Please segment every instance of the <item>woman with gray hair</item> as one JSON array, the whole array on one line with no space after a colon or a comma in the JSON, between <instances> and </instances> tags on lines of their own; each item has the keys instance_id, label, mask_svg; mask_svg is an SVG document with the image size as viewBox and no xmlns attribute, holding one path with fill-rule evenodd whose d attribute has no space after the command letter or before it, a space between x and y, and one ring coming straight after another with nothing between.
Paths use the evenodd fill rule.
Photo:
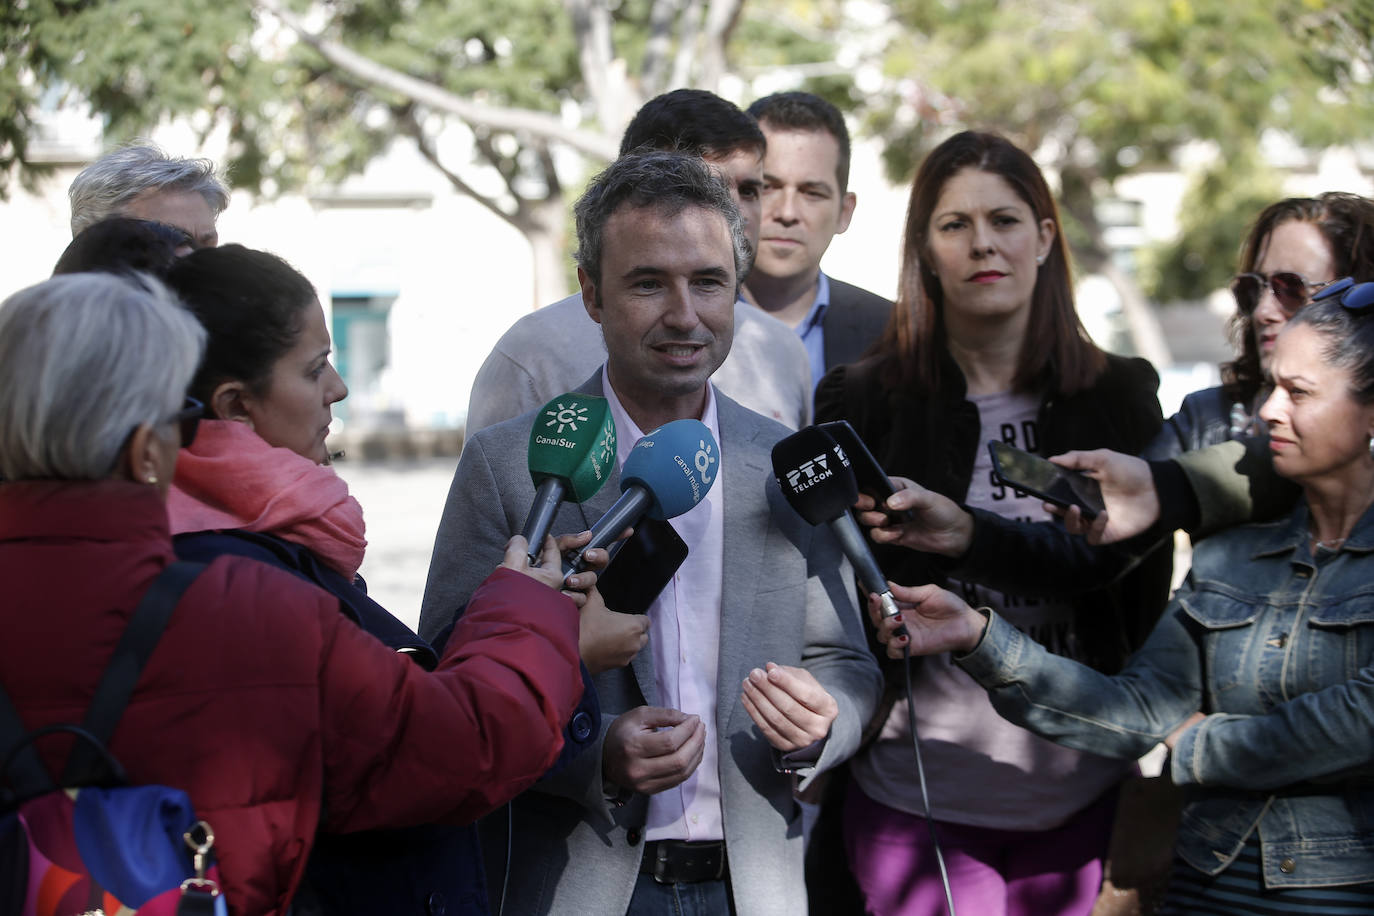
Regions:
<instances>
[{"instance_id":1,"label":"woman with gray hair","mask_svg":"<svg viewBox=\"0 0 1374 916\"><path fill-rule=\"evenodd\" d=\"M222 556L207 564L180 599L108 746L134 784L162 784L182 789L215 832L222 888L231 914L278 914L288 911L318 831L345 832L441 821L470 821L526 789L557 758L564 724L581 698L577 608L560 592L559 556L549 540L542 569L531 569L519 536L474 598L434 672L426 672L367 635L339 614L337 599L285 572L242 557ZM175 560L164 502L181 447L194 439L202 407L181 402L205 345L205 331L155 281L72 273L21 291L0 305L0 475L0 575L8 587L0 623L0 678L27 731L82 720L115 646L150 583ZM42 740L36 745L54 779L64 768L67 744Z\"/></svg>"},{"instance_id":2,"label":"woman with gray hair","mask_svg":"<svg viewBox=\"0 0 1374 916\"><path fill-rule=\"evenodd\" d=\"M32 479L96 480L114 474L152 484L165 493L175 461L176 444L166 433L173 420L181 417L182 395L204 349L205 331L155 281L116 281L104 275L72 274L15 293L0 310L0 472L8 482ZM99 374L100 388L93 387L91 375ZM188 406L187 418L198 415Z\"/></svg>"}]
</instances>

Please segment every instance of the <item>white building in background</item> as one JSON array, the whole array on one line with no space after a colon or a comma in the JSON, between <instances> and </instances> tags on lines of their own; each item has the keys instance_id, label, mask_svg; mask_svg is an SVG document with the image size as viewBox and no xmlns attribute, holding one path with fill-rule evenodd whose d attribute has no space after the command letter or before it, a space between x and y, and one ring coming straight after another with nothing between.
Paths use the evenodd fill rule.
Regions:
<instances>
[{"instance_id":1,"label":"white building in background","mask_svg":"<svg viewBox=\"0 0 1374 916\"><path fill-rule=\"evenodd\" d=\"M267 200L237 191L219 223L220 240L276 252L313 281L330 320L338 368L351 389L349 399L334 408L340 430L349 433L395 430L449 430L462 427L474 374L503 330L535 305L530 252L523 236L470 198L460 194L404 140L343 186L313 188ZM31 192L15 186L0 223L0 295L45 278L70 238L66 189L76 172L103 151L97 125L79 112L57 110L47 119L30 152L55 167ZM859 196L851 229L834 240L823 265L827 272L891 298L896 292L908 188L891 186L883 176L879 147L862 141L854 149L850 188ZM1130 175L1117 182L1118 198L1108 204L1113 244L1124 250L1172 238L1187 176L1181 172ZM1374 194L1373 163L1344 148L1311 155L1276 141L1265 147L1271 159L1289 171L1288 193L1306 195L1334 189ZM1078 304L1091 333L1108 347L1119 326L1114 292L1104 280L1088 277L1081 284ZM152 138L171 153L222 159L223 139L213 137L201 148L188 128L157 131ZM1161 392L1166 414L1200 377L1189 367L1178 377L1178 392ZM573 291L571 267L567 289L542 291L545 303ZM1230 304L1223 299L1217 308L1229 314Z\"/></svg>"}]
</instances>

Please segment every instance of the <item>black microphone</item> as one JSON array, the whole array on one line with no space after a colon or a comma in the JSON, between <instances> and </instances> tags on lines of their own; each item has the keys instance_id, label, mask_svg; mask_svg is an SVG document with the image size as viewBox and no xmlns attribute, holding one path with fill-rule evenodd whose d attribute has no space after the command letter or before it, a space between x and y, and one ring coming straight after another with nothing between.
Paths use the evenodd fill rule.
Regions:
<instances>
[{"instance_id":1,"label":"black microphone","mask_svg":"<svg viewBox=\"0 0 1374 916\"><path fill-rule=\"evenodd\" d=\"M858 484L846 453L827 432L811 425L779 441L772 449L772 461L775 476L788 503L807 522L814 525L828 524L854 569L865 590L879 596L884 618L899 614L899 609L876 560L850 510L858 496Z\"/></svg>"}]
</instances>

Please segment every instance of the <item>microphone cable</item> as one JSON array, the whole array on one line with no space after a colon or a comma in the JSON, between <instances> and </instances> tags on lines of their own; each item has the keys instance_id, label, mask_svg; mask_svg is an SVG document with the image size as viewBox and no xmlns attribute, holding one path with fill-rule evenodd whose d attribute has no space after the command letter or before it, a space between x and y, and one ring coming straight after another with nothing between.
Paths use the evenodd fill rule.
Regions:
<instances>
[{"instance_id":1,"label":"microphone cable","mask_svg":"<svg viewBox=\"0 0 1374 916\"><path fill-rule=\"evenodd\" d=\"M509 880L512 868L513 842L513 799L505 804L507 819L506 856L500 898L496 916L503 916Z\"/></svg>"},{"instance_id":2,"label":"microphone cable","mask_svg":"<svg viewBox=\"0 0 1374 916\"><path fill-rule=\"evenodd\" d=\"M914 711L914 694L911 670L910 641L903 648L903 655L908 724L911 735L924 811L924 817L930 834L945 895L948 916L956 916L956 913L946 866L942 853L929 803L929 799Z\"/></svg>"}]
</instances>

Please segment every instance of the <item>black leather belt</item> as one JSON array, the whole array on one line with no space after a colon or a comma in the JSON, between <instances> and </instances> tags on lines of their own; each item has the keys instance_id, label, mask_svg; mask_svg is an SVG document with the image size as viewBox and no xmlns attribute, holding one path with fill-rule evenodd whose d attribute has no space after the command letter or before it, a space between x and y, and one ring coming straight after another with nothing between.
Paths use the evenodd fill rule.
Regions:
<instances>
[{"instance_id":1,"label":"black leather belt","mask_svg":"<svg viewBox=\"0 0 1374 916\"><path fill-rule=\"evenodd\" d=\"M640 872L652 876L658 883L671 884L725 879L728 869L724 841L693 841L662 840L646 842Z\"/></svg>"}]
</instances>

